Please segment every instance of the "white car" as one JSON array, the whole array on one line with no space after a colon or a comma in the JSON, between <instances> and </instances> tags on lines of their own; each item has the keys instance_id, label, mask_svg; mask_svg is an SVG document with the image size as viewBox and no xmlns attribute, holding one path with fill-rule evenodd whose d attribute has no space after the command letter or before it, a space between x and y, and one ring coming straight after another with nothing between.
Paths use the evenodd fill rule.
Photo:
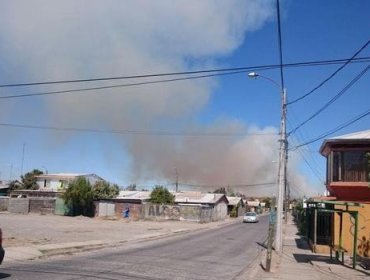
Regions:
<instances>
[{"instance_id":1,"label":"white car","mask_svg":"<svg viewBox=\"0 0 370 280\"><path fill-rule=\"evenodd\" d=\"M257 213L255 212L246 212L243 218L243 222L248 223L255 223L259 222L259 218Z\"/></svg>"}]
</instances>

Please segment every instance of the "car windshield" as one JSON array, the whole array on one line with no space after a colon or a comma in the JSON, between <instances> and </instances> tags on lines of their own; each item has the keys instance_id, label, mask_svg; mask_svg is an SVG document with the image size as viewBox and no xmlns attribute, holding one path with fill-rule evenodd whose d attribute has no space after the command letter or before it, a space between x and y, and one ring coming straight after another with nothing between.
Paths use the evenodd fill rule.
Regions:
<instances>
[{"instance_id":1,"label":"car windshield","mask_svg":"<svg viewBox=\"0 0 370 280\"><path fill-rule=\"evenodd\" d=\"M256 213L252 212L248 212L244 215L249 216L256 216Z\"/></svg>"}]
</instances>

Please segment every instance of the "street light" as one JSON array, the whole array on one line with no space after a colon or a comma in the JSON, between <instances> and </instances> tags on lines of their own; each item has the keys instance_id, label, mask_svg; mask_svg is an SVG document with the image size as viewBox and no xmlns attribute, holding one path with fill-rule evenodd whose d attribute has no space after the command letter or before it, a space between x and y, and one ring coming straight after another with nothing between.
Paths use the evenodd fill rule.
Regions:
<instances>
[{"instance_id":1,"label":"street light","mask_svg":"<svg viewBox=\"0 0 370 280\"><path fill-rule=\"evenodd\" d=\"M281 94L281 114L280 133L280 137L279 160L278 183L278 187L276 225L275 245L275 249L280 255L282 252L282 226L283 212L284 196L284 192L286 187L287 177L287 145L286 122L287 107L286 90L281 85L272 79L255 72L251 72L247 74L249 78L262 78L271 82L278 87Z\"/></svg>"}]
</instances>

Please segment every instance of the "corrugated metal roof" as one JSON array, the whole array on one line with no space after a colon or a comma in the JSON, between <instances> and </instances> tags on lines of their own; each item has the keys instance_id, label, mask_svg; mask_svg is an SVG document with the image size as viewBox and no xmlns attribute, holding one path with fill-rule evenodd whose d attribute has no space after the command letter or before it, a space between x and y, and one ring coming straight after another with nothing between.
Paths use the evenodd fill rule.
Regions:
<instances>
[{"instance_id":1,"label":"corrugated metal roof","mask_svg":"<svg viewBox=\"0 0 370 280\"><path fill-rule=\"evenodd\" d=\"M363 131L347 134L344 135L331 138L327 139L329 140L333 139L370 139L370 130L367 130Z\"/></svg>"},{"instance_id":2,"label":"corrugated metal roof","mask_svg":"<svg viewBox=\"0 0 370 280\"><path fill-rule=\"evenodd\" d=\"M210 204L214 204L218 202L221 198L225 196L225 198L227 197L223 194L207 193L195 192L177 192L179 193L174 193L175 197L175 202L177 203L181 203Z\"/></svg>"},{"instance_id":3,"label":"corrugated metal roof","mask_svg":"<svg viewBox=\"0 0 370 280\"><path fill-rule=\"evenodd\" d=\"M229 201L229 205L236 206L237 206L237 205L241 200L242 202L242 198L240 197L235 197L227 196L227 200Z\"/></svg>"},{"instance_id":4,"label":"corrugated metal roof","mask_svg":"<svg viewBox=\"0 0 370 280\"><path fill-rule=\"evenodd\" d=\"M348 144L365 144L370 143L370 130L364 130L366 131L361 131L353 133L343 135L331 138L325 139L321 146L319 150L321 154L326 156L328 152L328 147L329 147L333 144L339 143Z\"/></svg>"},{"instance_id":5,"label":"corrugated metal roof","mask_svg":"<svg viewBox=\"0 0 370 280\"><path fill-rule=\"evenodd\" d=\"M256 207L260 206L260 201L258 200L254 200L256 201L246 201L246 204L249 206Z\"/></svg>"},{"instance_id":6,"label":"corrugated metal roof","mask_svg":"<svg viewBox=\"0 0 370 280\"><path fill-rule=\"evenodd\" d=\"M140 200L148 200L150 197L151 192L147 191L120 191L118 196L116 197L119 199L123 199Z\"/></svg>"},{"instance_id":7,"label":"corrugated metal roof","mask_svg":"<svg viewBox=\"0 0 370 280\"><path fill-rule=\"evenodd\" d=\"M175 197L175 203L185 203L190 204L188 203L197 204L214 204L216 203L225 196L224 194L204 193L199 192L195 192L189 191L191 192L176 192L178 193L172 192ZM127 200L139 200L144 201L149 199L151 192L149 191L120 191L116 199Z\"/></svg>"}]
</instances>

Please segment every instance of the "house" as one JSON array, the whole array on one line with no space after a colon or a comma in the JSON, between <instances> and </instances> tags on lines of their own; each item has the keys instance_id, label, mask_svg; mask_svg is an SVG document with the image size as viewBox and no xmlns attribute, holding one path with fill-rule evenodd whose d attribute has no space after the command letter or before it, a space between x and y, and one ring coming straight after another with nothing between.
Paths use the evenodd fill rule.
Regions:
<instances>
[{"instance_id":1,"label":"house","mask_svg":"<svg viewBox=\"0 0 370 280\"><path fill-rule=\"evenodd\" d=\"M250 211L260 213L261 203L258 199L254 199L256 200L246 200L245 202L247 211Z\"/></svg>"},{"instance_id":2,"label":"house","mask_svg":"<svg viewBox=\"0 0 370 280\"><path fill-rule=\"evenodd\" d=\"M308 203L308 236L314 247L322 246L342 248L348 253L353 255L354 265L357 255L361 257L370 257L370 130L345 135L325 140L321 146L320 153L325 157L327 162L326 179L326 187L329 193L330 199L325 199L316 198Z\"/></svg>"},{"instance_id":3,"label":"house","mask_svg":"<svg viewBox=\"0 0 370 280\"><path fill-rule=\"evenodd\" d=\"M230 215L230 217L233 210L234 208L236 212L235 214L236 216L234 217L242 216L244 215L245 209L245 205L243 199L240 197L235 197L227 196L227 200L229 201L228 208L228 215Z\"/></svg>"},{"instance_id":4,"label":"house","mask_svg":"<svg viewBox=\"0 0 370 280\"><path fill-rule=\"evenodd\" d=\"M199 192L186 191L174 193L175 197L175 204L181 206L186 210L186 205L190 210L189 206L194 206L192 207L200 210L195 212L199 213L198 221L203 222L216 221L223 220L227 218L227 206L229 202L225 194L217 193L205 193ZM184 218L188 220L193 220L190 218Z\"/></svg>"},{"instance_id":5,"label":"house","mask_svg":"<svg viewBox=\"0 0 370 280\"><path fill-rule=\"evenodd\" d=\"M44 174L36 176L35 176L37 180L36 183L38 184L40 192L41 191L61 191L68 187L68 184L75 180L76 179L82 177L86 179L93 185L97 182L99 181L103 181L104 180L100 177L94 174L84 173L57 173L53 174Z\"/></svg>"}]
</instances>

